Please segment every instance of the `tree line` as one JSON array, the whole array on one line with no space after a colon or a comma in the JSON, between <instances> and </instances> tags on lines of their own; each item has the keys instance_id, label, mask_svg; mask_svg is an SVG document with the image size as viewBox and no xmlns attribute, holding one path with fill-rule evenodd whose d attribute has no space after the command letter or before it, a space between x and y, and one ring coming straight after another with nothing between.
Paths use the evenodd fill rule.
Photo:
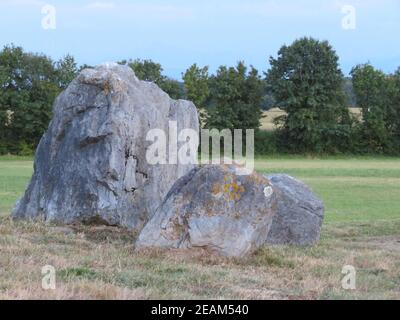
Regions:
<instances>
[{"instance_id":1,"label":"tree line","mask_svg":"<svg viewBox=\"0 0 400 320\"><path fill-rule=\"evenodd\" d=\"M256 152L260 154L285 153L337 154L342 153L400 155L400 68L392 74L386 74L368 63L355 66L350 73L350 78L345 78L339 66L339 57L329 43L311 38L302 38L281 47L276 56L269 59L270 69L263 73L241 61L234 66L220 66L212 75L207 66L192 65L182 75L183 83L165 76L161 65L151 60L123 60L118 63L131 67L139 79L154 82L175 99L187 99L193 101L199 110L202 126L211 129L256 129ZM88 65L79 66L70 54L55 62L46 55L26 52L20 47L8 44L0 53L0 154L30 154L35 149L51 118L54 99L82 69L92 67ZM259 129L264 110L276 106L286 113L275 120L278 129L270 133ZM361 119L350 114L349 105L361 108Z\"/></svg>"}]
</instances>

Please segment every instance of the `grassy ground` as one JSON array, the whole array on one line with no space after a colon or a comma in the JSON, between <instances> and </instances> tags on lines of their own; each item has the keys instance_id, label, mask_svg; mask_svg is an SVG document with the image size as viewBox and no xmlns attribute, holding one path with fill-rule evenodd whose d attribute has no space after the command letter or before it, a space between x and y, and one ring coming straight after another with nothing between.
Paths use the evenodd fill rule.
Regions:
<instances>
[{"instance_id":1,"label":"grassy ground","mask_svg":"<svg viewBox=\"0 0 400 320\"><path fill-rule=\"evenodd\" d=\"M135 252L133 246L134 238L128 231L107 227L66 227L47 226L39 222L13 222L8 217L10 209L17 198L23 191L32 171L32 162L28 159L2 157L0 164L0 299L21 298L91 298L95 299L114 298L124 299L151 298L205 298L292 299L378 299L400 299L400 159L387 158L337 159L310 159L295 157L258 159L255 164L258 170L264 172L287 172L305 181L322 197L326 205L326 216L320 243L312 248L283 247L262 249L246 260L220 258L200 250L188 252L175 250L167 251L154 250ZM52 292L41 289L41 267L48 264L53 265L57 271L57 289ZM342 270L343 265L353 265L357 271L357 289L349 291L341 288Z\"/></svg>"},{"instance_id":2,"label":"grassy ground","mask_svg":"<svg viewBox=\"0 0 400 320\"><path fill-rule=\"evenodd\" d=\"M0 158L0 216L9 214L10 210L17 200L23 193L30 178L32 174L33 168L33 164L30 158L4 156Z\"/></svg>"}]
</instances>

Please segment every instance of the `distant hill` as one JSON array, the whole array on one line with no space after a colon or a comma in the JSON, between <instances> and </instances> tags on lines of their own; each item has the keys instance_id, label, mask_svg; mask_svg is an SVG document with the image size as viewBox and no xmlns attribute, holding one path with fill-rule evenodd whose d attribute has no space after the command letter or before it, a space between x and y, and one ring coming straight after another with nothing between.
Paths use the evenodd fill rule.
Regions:
<instances>
[{"instance_id":1,"label":"distant hill","mask_svg":"<svg viewBox=\"0 0 400 320\"><path fill-rule=\"evenodd\" d=\"M259 127L263 130L272 131L276 129L276 127L274 123L274 119L280 116L285 114L285 112L278 108L271 108L270 110L262 112L264 117L261 120L261 127ZM355 108L351 107L350 109L349 107L350 112L359 119L361 118L361 109L359 108Z\"/></svg>"}]
</instances>

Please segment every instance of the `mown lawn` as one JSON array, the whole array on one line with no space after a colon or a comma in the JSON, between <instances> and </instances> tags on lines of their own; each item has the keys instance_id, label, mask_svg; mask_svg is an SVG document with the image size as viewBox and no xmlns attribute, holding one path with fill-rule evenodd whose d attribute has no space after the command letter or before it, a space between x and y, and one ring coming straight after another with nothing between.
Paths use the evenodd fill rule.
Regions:
<instances>
[{"instance_id":1,"label":"mown lawn","mask_svg":"<svg viewBox=\"0 0 400 320\"><path fill-rule=\"evenodd\" d=\"M10 210L17 198L22 194L32 172L32 160L27 158L0 157L0 299L25 298L129 299L168 298L182 299L201 298L274 299L400 299L400 159L390 158L339 158L317 159L297 157L263 158L256 161L257 170L267 173L278 172L288 173L306 182L324 200L326 207L326 216L320 243L313 248L279 247L262 249L245 260L220 258L200 250L194 250L189 252L173 250L167 251L151 250L140 252L134 251L134 236L127 231L109 227L91 227L77 226L69 228L46 225L40 222L14 222L8 218ZM48 264L53 265L57 271L57 290L47 292L41 288L41 267ZM344 290L341 286L343 265L353 265L357 271L357 290Z\"/></svg>"},{"instance_id":2,"label":"mown lawn","mask_svg":"<svg viewBox=\"0 0 400 320\"><path fill-rule=\"evenodd\" d=\"M326 206L326 223L335 222L368 221L400 219L400 159L390 158L382 158L378 159L370 158L307 159L293 157L284 159L266 158L256 160L256 167L258 171L267 172L283 172L294 176L305 182L323 199Z\"/></svg>"},{"instance_id":3,"label":"mown lawn","mask_svg":"<svg viewBox=\"0 0 400 320\"><path fill-rule=\"evenodd\" d=\"M0 158L0 216L8 215L11 209L17 200L23 193L29 181L33 171L33 163L30 158L18 157L4 156Z\"/></svg>"}]
</instances>

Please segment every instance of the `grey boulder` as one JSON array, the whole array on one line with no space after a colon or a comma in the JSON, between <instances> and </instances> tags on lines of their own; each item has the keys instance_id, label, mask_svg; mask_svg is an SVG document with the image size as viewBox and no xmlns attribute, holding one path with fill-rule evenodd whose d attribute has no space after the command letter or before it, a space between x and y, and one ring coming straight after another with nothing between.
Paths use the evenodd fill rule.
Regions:
<instances>
[{"instance_id":1,"label":"grey boulder","mask_svg":"<svg viewBox=\"0 0 400 320\"><path fill-rule=\"evenodd\" d=\"M16 205L12 213L13 218L31 218L42 217L46 220L68 224L78 222L89 222L122 226L139 231L156 210L175 181L193 168L193 164L149 164L146 157L146 151L153 142L146 140L146 134L152 129L160 129L166 133L167 143L176 137L169 134L169 121L176 122L178 131L189 128L198 132L198 117L196 107L189 101L173 100L155 84L138 80L133 71L128 67L110 63L91 69L83 70L67 89L58 96L53 107L53 118L36 151L33 176L24 196Z\"/></svg>"},{"instance_id":2,"label":"grey boulder","mask_svg":"<svg viewBox=\"0 0 400 320\"><path fill-rule=\"evenodd\" d=\"M201 247L224 256L243 257L264 244L276 209L276 196L268 180L255 172L249 175L238 175L236 165L206 165L194 169L176 182L151 220L147 223L137 239L136 248L154 247L169 248L190 248Z\"/></svg>"},{"instance_id":3,"label":"grey boulder","mask_svg":"<svg viewBox=\"0 0 400 320\"><path fill-rule=\"evenodd\" d=\"M303 246L316 244L320 237L320 232L324 216L324 204L312 191L312 190L303 183L290 176L283 174L275 174L267 176L276 191L277 201L277 212L273 219L271 228L267 238L267 244L280 245L296 245Z\"/></svg>"}]
</instances>

